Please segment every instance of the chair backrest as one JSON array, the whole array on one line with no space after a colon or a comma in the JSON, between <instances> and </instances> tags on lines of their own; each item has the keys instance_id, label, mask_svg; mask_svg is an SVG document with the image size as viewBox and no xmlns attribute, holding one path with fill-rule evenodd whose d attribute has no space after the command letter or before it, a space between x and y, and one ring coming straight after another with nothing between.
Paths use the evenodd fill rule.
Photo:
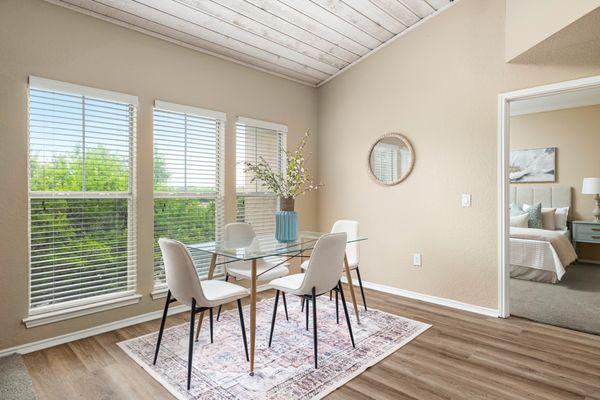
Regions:
<instances>
[{"instance_id":1,"label":"chair backrest","mask_svg":"<svg viewBox=\"0 0 600 400\"><path fill-rule=\"evenodd\" d=\"M347 239L348 241L357 239L358 237L359 225L357 221L351 220L339 220L334 223L332 228L331 233L335 233L344 232L347 234ZM359 262L359 251L358 242L351 243L347 243L346 248L346 254L348 261L349 265L357 265Z\"/></svg>"},{"instance_id":2,"label":"chair backrest","mask_svg":"<svg viewBox=\"0 0 600 400\"><path fill-rule=\"evenodd\" d=\"M203 306L206 302L192 256L186 246L176 240L160 238L159 245L162 253L166 276L166 283L174 298L184 304L191 306L192 302L192 298L195 298L198 307Z\"/></svg>"},{"instance_id":3,"label":"chair backrest","mask_svg":"<svg viewBox=\"0 0 600 400\"><path fill-rule=\"evenodd\" d=\"M316 294L321 294L334 288L340 279L342 274L342 268L347 236L345 232L333 233L326 234L319 238L312 252L306 272L300 290L304 293L309 294L314 286L316 289Z\"/></svg>"},{"instance_id":4,"label":"chair backrest","mask_svg":"<svg viewBox=\"0 0 600 400\"><path fill-rule=\"evenodd\" d=\"M230 248L244 247L249 246L252 242L256 235L253 228L250 224L246 223L230 223L225 226L224 231L224 237L225 247Z\"/></svg>"}]
</instances>

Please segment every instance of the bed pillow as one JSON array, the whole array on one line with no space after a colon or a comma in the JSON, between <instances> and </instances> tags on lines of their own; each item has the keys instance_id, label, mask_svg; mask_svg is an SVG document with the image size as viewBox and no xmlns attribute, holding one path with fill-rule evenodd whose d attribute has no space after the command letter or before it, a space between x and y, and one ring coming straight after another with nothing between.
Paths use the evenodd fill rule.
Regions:
<instances>
[{"instance_id":1,"label":"bed pillow","mask_svg":"<svg viewBox=\"0 0 600 400\"><path fill-rule=\"evenodd\" d=\"M525 210L521 209L517 204L513 203L511 204L510 205L510 215L511 217L516 216L520 216L524 214L525 212Z\"/></svg>"},{"instance_id":2,"label":"bed pillow","mask_svg":"<svg viewBox=\"0 0 600 400\"><path fill-rule=\"evenodd\" d=\"M554 208L546 209L542 208L541 212L542 216L542 225L543 229L548 230L555 230L555 217L556 209Z\"/></svg>"},{"instance_id":3,"label":"bed pillow","mask_svg":"<svg viewBox=\"0 0 600 400\"><path fill-rule=\"evenodd\" d=\"M554 220L554 230L567 230L567 223L569 212L570 207L560 207L555 209ZM528 204L522 204L523 211L527 211L532 206ZM542 208L542 213L546 211L553 210L550 208ZM513 215L512 212L511 210L511 215ZM512 206L511 209L512 211ZM546 229L548 228L543 228Z\"/></svg>"},{"instance_id":4,"label":"bed pillow","mask_svg":"<svg viewBox=\"0 0 600 400\"><path fill-rule=\"evenodd\" d=\"M529 216L528 212L527 213L519 215L513 216L510 217L510 227L527 228L528 228Z\"/></svg>"},{"instance_id":5,"label":"bed pillow","mask_svg":"<svg viewBox=\"0 0 600 400\"><path fill-rule=\"evenodd\" d=\"M535 205L525 208L525 203L523 206L524 211L528 212L529 218L529 228L539 229L543 229L542 218L542 203L536 203Z\"/></svg>"},{"instance_id":6,"label":"bed pillow","mask_svg":"<svg viewBox=\"0 0 600 400\"><path fill-rule=\"evenodd\" d=\"M567 230L567 224L569 212L569 207L561 207L556 209L556 212L554 217L555 223L555 229L558 230Z\"/></svg>"}]
</instances>

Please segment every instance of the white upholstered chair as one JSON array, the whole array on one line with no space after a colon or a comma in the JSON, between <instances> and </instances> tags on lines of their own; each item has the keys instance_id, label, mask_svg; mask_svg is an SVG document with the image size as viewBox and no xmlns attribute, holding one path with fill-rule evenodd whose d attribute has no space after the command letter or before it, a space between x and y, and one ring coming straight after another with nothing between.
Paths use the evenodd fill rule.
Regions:
<instances>
[{"instance_id":1,"label":"white upholstered chair","mask_svg":"<svg viewBox=\"0 0 600 400\"><path fill-rule=\"evenodd\" d=\"M340 266L343 262L347 236L345 232L327 234L318 239L308 263L305 273L295 274L273 280L269 284L276 292L269 342L269 347L271 346L276 316L279 293L289 293L300 296L307 300L306 311L306 322L308 330L308 301L312 299L313 311L313 324L314 356L315 368L318 368L317 355L317 320L316 297L333 290L340 293L352 345L355 347L351 324L340 279L343 272Z\"/></svg>"},{"instance_id":2,"label":"white upholstered chair","mask_svg":"<svg viewBox=\"0 0 600 400\"><path fill-rule=\"evenodd\" d=\"M196 314L208 310L210 311L210 328L211 344L213 341L213 308L237 300L242 335L247 361L248 353L246 335L240 299L248 295L248 290L241 286L219 280L200 280L197 273L192 257L188 249L181 243L176 240L161 238L159 242L164 264L168 290L155 351L153 364L156 364L169 306L173 302L178 301L190 307L191 313L188 358L187 388L190 389L193 348L194 323Z\"/></svg>"},{"instance_id":3,"label":"white upholstered chair","mask_svg":"<svg viewBox=\"0 0 600 400\"><path fill-rule=\"evenodd\" d=\"M256 235L251 225L247 223L230 223L225 226L224 233L224 242L226 247L236 248L249 246L255 238ZM275 262L263 259L257 259L257 281L269 281L289 274L289 270L286 262L279 265ZM251 261L236 261L225 265L225 270L226 274L225 279L226 283L231 276L239 280L250 280L252 277L252 265ZM283 296L286 319L288 319L287 304L285 297ZM217 321L220 319L221 307L219 307L217 315Z\"/></svg>"},{"instance_id":4,"label":"white upholstered chair","mask_svg":"<svg viewBox=\"0 0 600 400\"><path fill-rule=\"evenodd\" d=\"M366 300L359 268L359 247L358 242L353 242L351 243L347 243L346 248L346 256L348 261L349 269L352 271L356 271L364 307L365 311L367 308ZM334 223L330 233L346 232L348 240L358 239L359 225L357 221L351 220L339 220ZM301 264L301 268L305 271L308 264L308 260ZM330 294L330 300L331 298L331 292Z\"/></svg>"}]
</instances>

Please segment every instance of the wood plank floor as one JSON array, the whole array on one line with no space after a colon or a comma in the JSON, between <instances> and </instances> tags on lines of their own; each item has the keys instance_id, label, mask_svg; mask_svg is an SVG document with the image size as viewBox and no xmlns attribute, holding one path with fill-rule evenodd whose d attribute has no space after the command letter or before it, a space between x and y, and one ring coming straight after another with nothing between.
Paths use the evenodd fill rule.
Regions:
<instances>
[{"instance_id":1,"label":"wood plank floor","mask_svg":"<svg viewBox=\"0 0 600 400\"><path fill-rule=\"evenodd\" d=\"M366 294L370 306L391 313L432 324L432 328L396 352L328 396L328 400L347 399L570 399L600 399L600 337L514 318L504 320L482 316L368 290ZM158 330L159 319L28 354L24 357L40 399L173 399L168 392L119 349L116 343L120 341ZM169 317L168 326L186 322L187 313ZM273 293L261 293L263 298Z\"/></svg>"}]
</instances>

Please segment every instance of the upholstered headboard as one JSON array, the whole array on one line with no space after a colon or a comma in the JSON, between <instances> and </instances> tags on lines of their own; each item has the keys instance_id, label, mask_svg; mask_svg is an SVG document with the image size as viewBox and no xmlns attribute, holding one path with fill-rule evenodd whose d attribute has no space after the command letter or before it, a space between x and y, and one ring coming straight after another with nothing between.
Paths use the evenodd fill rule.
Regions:
<instances>
[{"instance_id":1,"label":"upholstered headboard","mask_svg":"<svg viewBox=\"0 0 600 400\"><path fill-rule=\"evenodd\" d=\"M524 204L534 204L541 202L543 207L547 208L570 207L568 220L571 220L572 200L571 186L540 186L518 185L510 185L510 204L516 204L520 207Z\"/></svg>"}]
</instances>

